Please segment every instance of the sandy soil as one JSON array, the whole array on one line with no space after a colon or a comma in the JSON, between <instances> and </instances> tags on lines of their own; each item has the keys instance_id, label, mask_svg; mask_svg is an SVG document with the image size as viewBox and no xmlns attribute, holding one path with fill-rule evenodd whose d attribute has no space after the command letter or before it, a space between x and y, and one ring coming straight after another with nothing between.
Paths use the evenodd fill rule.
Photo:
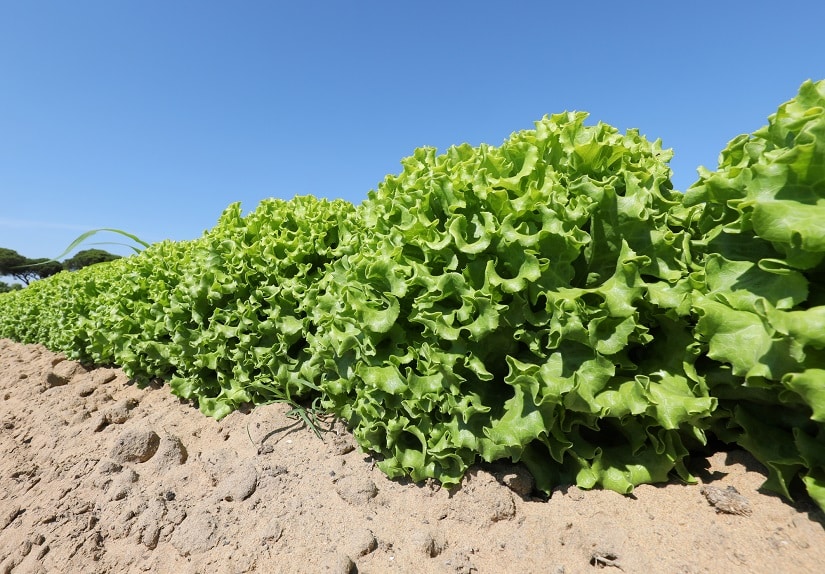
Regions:
<instances>
[{"instance_id":1,"label":"sandy soil","mask_svg":"<svg viewBox=\"0 0 825 574\"><path fill-rule=\"evenodd\" d=\"M322 440L287 415L288 407L275 404L233 414L216 423L161 388L136 388L121 371L109 368L87 369L41 347L0 341L0 574L53 572L284 573L575 573L601 570L619 573L821 573L825 562L825 516L800 493L796 506L760 490L766 474L754 459L742 451L719 452L691 461L701 483L640 486L632 496L562 487L547 500L532 496L530 475L517 465L484 465L474 469L452 493L433 484L418 485L388 480L365 454L359 451L342 425L329 420Z\"/></svg>"}]
</instances>

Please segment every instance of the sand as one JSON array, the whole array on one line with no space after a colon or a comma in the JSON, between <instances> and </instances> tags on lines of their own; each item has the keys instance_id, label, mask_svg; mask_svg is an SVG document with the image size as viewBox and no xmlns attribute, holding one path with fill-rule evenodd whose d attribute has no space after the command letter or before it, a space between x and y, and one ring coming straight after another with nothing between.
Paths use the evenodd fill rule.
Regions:
<instances>
[{"instance_id":1,"label":"sand","mask_svg":"<svg viewBox=\"0 0 825 574\"><path fill-rule=\"evenodd\" d=\"M388 479L356 445L343 424L328 418L321 439L288 413L287 405L276 404L234 413L218 422L205 416L161 385L139 388L118 368L87 368L39 346L0 340L0 573L249 573L533 573L570 574L596 571L634 573L812 573L825 571L825 515L799 490L794 504L759 488L767 476L763 467L743 450L708 452L689 461L698 484L640 485L632 495L562 486L548 498L533 493L530 474L518 464L478 464L457 489Z\"/></svg>"}]
</instances>

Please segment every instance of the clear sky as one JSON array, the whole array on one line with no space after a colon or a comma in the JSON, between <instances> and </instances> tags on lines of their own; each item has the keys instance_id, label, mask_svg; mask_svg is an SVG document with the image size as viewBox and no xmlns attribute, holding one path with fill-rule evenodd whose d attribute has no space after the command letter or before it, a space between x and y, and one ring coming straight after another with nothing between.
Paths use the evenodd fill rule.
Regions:
<instances>
[{"instance_id":1,"label":"clear sky","mask_svg":"<svg viewBox=\"0 0 825 574\"><path fill-rule=\"evenodd\" d=\"M715 167L719 151L736 135L760 128L778 105L794 96L802 81L825 79L825 4L822 0L638 2L594 1L334 0L300 1L126 0L0 0L0 245L30 257L55 257L81 232L98 227L118 227L150 241L192 239L214 225L224 208L239 200L248 212L264 198L311 194L359 203L387 174L400 172L400 160L424 144L442 149L461 142L499 144L513 132L529 128L545 114L579 109L622 130L634 127L674 151L674 186L682 191L696 179L696 166ZM130 253L120 247L102 246L113 252Z\"/></svg>"}]
</instances>

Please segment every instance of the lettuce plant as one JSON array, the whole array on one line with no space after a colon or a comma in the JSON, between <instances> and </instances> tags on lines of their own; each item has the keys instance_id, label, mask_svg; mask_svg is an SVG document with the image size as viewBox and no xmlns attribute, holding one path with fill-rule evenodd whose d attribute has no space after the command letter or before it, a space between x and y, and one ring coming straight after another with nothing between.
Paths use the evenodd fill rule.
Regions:
<instances>
[{"instance_id":1,"label":"lettuce plant","mask_svg":"<svg viewBox=\"0 0 825 574\"><path fill-rule=\"evenodd\" d=\"M190 265L186 265L163 305L163 325L169 343L154 346L153 353L165 357L175 371L169 383L175 395L197 400L203 413L220 418L243 404L317 396L318 367L308 348L308 339L316 329L311 318L318 284L328 264L339 257L345 243L340 235L349 227L345 223L355 209L349 202L318 200L313 197L296 197L289 201L265 200L249 215L242 216L239 203L229 206L213 229L193 248Z\"/></svg>"},{"instance_id":2,"label":"lettuce plant","mask_svg":"<svg viewBox=\"0 0 825 574\"><path fill-rule=\"evenodd\" d=\"M316 327L309 321L319 281L329 262L339 257L345 243L341 235L354 226L344 224L355 210L349 202L319 200L312 197L296 197L289 201L266 200L244 217L238 203L227 208L215 227L193 241L155 243L137 255L70 273L59 273L51 281L37 281L28 288L11 294L0 302L0 335L26 342L39 342L81 360L101 364L118 364L139 384L155 379L168 381L174 394L195 401L204 413L219 419L243 404L317 397L318 362L309 355L307 341Z\"/></svg>"},{"instance_id":3,"label":"lettuce plant","mask_svg":"<svg viewBox=\"0 0 825 574\"><path fill-rule=\"evenodd\" d=\"M673 468L687 480L685 443L703 442L702 424L716 404L693 369L697 346L683 316L689 312L691 245L683 223L689 218L670 186L669 152L632 130L623 135L607 125L585 126L586 113L567 113L544 118L535 129L516 133L499 147L462 145L440 155L425 147L403 161L403 173L387 178L359 209L360 230L349 255L333 263L316 310L320 333L313 339L314 354L325 359L326 372L322 384L327 407L349 421L361 446L381 454L380 467L391 476L431 477L453 485L477 458L524 460L545 491L560 482L575 482L586 488L599 484L626 493L637 483L663 480Z\"/></svg>"},{"instance_id":4,"label":"lettuce plant","mask_svg":"<svg viewBox=\"0 0 825 574\"><path fill-rule=\"evenodd\" d=\"M761 130L733 139L721 154L717 171L700 170L700 179L686 191L684 205L701 207L701 214L695 221L696 278L700 286L693 294L693 307L698 318L694 334L703 345L700 369L706 375L713 395L721 400L713 431L724 439L742 445L764 463L770 472L766 486L789 497L789 483L800 475L812 497L825 508L825 304L825 82L808 82L804 83L796 98L782 105Z\"/></svg>"}]
</instances>

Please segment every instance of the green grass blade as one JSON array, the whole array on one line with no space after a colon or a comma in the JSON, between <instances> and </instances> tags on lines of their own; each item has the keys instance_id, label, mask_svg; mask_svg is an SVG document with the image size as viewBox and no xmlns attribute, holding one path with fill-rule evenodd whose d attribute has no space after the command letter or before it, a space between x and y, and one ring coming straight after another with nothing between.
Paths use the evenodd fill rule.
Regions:
<instances>
[{"instance_id":1,"label":"green grass blade","mask_svg":"<svg viewBox=\"0 0 825 574\"><path fill-rule=\"evenodd\" d=\"M100 232L113 232L124 236L134 241L145 248L149 248L150 244L142 240L135 235L129 233L122 230L111 228L101 228L88 231L82 234L73 241L63 252L49 261L57 261L68 254L87 239L92 236ZM141 251L134 246L130 245L126 245L138 252Z\"/></svg>"}]
</instances>

